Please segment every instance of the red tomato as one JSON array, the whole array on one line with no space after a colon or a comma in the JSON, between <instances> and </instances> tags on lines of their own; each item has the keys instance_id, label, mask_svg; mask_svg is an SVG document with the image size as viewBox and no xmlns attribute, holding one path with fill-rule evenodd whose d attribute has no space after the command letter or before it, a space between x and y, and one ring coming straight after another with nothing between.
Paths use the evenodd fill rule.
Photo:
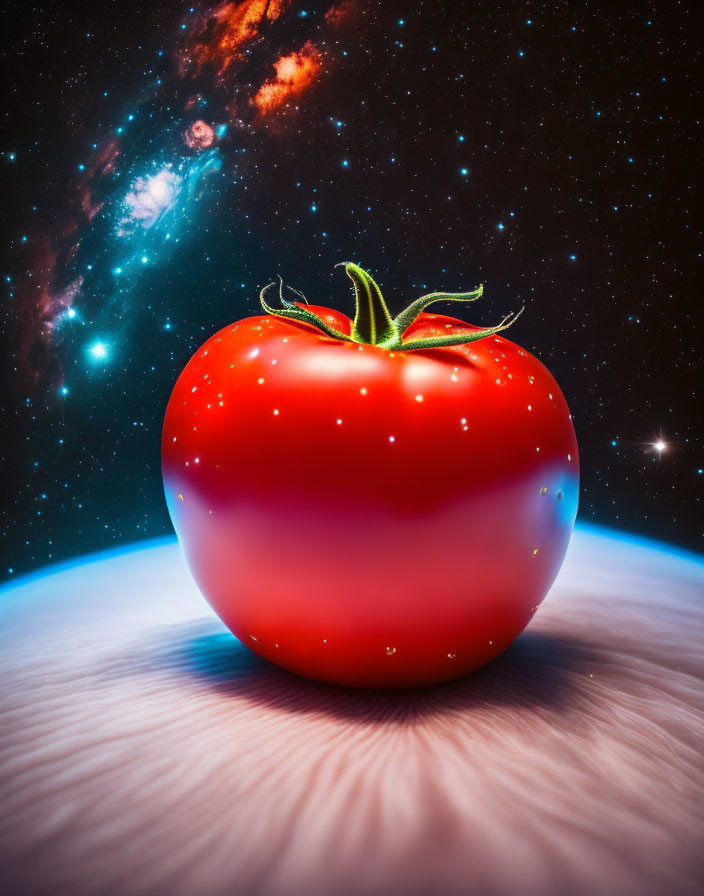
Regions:
<instances>
[{"instance_id":1,"label":"red tomato","mask_svg":"<svg viewBox=\"0 0 704 896\"><path fill-rule=\"evenodd\" d=\"M344 685L394 687L426 685L456 678L484 665L511 644L531 619L561 567L575 519L578 499L578 450L568 407L553 377L534 356L496 333L508 323L484 331L456 319L421 310L439 297L469 301L482 293L425 296L391 322L375 283L359 267L346 265L359 297L355 322L336 310L283 301L283 308L266 315L244 319L216 333L198 350L178 379L166 411L161 449L167 505L191 572L205 597L229 629L252 651L301 675Z\"/></svg>"}]
</instances>

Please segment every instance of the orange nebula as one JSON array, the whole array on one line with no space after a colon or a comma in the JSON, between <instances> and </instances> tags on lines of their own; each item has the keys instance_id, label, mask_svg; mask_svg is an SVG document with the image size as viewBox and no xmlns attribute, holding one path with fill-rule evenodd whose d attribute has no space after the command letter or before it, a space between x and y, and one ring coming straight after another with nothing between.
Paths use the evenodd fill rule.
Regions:
<instances>
[{"instance_id":1,"label":"orange nebula","mask_svg":"<svg viewBox=\"0 0 704 896\"><path fill-rule=\"evenodd\" d=\"M241 2L225 2L208 14L200 39L195 45L184 62L194 62L199 73L204 67L212 65L217 69L220 76L224 75L233 64L242 60L246 46L263 33L273 22L277 20L290 4L292 0L241 0Z\"/></svg>"},{"instance_id":2,"label":"orange nebula","mask_svg":"<svg viewBox=\"0 0 704 896\"><path fill-rule=\"evenodd\" d=\"M348 25L355 21L361 16L362 12L356 0L341 0L343 1L331 7L325 14L325 21L330 25L334 27Z\"/></svg>"},{"instance_id":3,"label":"orange nebula","mask_svg":"<svg viewBox=\"0 0 704 896\"><path fill-rule=\"evenodd\" d=\"M299 51L279 58L275 65L276 76L266 81L260 88L253 99L261 115L266 115L276 111L287 105L290 98L297 96L314 83L322 67L322 54L309 39Z\"/></svg>"}]
</instances>

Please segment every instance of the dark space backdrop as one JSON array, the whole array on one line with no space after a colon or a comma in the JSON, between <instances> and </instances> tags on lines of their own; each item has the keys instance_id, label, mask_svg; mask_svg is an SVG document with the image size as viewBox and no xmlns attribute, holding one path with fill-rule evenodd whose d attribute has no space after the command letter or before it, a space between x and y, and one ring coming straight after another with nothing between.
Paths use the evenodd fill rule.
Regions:
<instances>
[{"instance_id":1,"label":"dark space backdrop","mask_svg":"<svg viewBox=\"0 0 704 896\"><path fill-rule=\"evenodd\" d=\"M212 333L237 318L258 313L258 289L279 272L314 301L352 311L347 279L332 266L350 258L375 274L394 312L423 291L486 286L482 302L448 312L487 325L525 304L527 309L507 336L537 355L556 377L573 412L581 453L580 518L703 550L701 416L701 197L701 19L694 3L346 2L134 3L53 2L16 4L3 18L1 175L3 179L2 338L2 577L15 576L52 561L171 531L160 482L160 427L171 386L195 349Z\"/></svg>"}]
</instances>

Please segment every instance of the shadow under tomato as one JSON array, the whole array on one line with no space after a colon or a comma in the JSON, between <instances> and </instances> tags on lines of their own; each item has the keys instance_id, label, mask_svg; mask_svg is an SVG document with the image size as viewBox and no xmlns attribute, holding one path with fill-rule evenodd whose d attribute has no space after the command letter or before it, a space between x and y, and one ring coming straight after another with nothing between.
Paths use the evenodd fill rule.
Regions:
<instances>
[{"instance_id":1,"label":"shadow under tomato","mask_svg":"<svg viewBox=\"0 0 704 896\"><path fill-rule=\"evenodd\" d=\"M490 664L466 677L443 685L409 690L375 690L347 688L315 682L286 671L253 654L215 620L205 620L197 624L190 624L170 633L168 642L157 646L160 658L187 680L191 679L218 692L293 713L325 713L332 716L381 722L410 720L415 717L460 710L471 711L489 707L520 708L542 708L554 711L575 710L576 706L576 681L599 662L598 651L585 643L562 634L527 631L509 648Z\"/></svg>"}]
</instances>

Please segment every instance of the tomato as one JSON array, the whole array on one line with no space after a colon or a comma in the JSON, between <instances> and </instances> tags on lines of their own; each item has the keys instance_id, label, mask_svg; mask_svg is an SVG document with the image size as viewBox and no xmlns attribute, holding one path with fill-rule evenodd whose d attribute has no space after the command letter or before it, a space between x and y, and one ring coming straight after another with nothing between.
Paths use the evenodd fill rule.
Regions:
<instances>
[{"instance_id":1,"label":"tomato","mask_svg":"<svg viewBox=\"0 0 704 896\"><path fill-rule=\"evenodd\" d=\"M270 307L262 290L263 315L244 319L215 333L194 355L178 379L167 407L163 431L162 460L166 499L187 563L202 593L229 629L253 652L303 676L344 685L394 688L426 685L457 678L487 663L511 644L529 622L551 586L564 558L576 515L579 477L577 445L568 407L552 375L534 356L499 334L514 318L485 330L424 309L437 300L472 301L482 290L457 294L435 293L418 300L392 321L377 285L360 267L346 263L358 297L355 321L335 310L287 300L281 287L281 308Z\"/></svg>"}]
</instances>

